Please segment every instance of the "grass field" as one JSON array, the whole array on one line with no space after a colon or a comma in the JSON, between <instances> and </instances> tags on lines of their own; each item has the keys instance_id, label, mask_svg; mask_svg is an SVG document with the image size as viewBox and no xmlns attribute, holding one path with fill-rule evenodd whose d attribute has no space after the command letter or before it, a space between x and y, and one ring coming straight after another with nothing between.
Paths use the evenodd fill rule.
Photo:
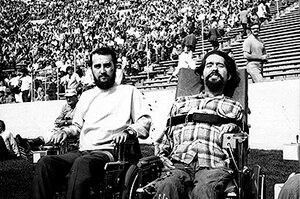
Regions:
<instances>
[{"instance_id":1,"label":"grass field","mask_svg":"<svg viewBox=\"0 0 300 199\"><path fill-rule=\"evenodd\" d=\"M34 170L34 164L26 160L10 160L6 161L0 162L0 199L27 199L30 191L32 178ZM274 199L274 184L284 182L287 178L290 173L295 172L299 172L300 169L298 161L290 161L282 160L282 151L278 150L262 150L252 149L250 152L249 159L248 159L250 167L256 164L260 165L262 167L262 171L266 176L266 183L267 199ZM143 154L149 154L153 153L152 148L146 147L142 147Z\"/></svg>"}]
</instances>

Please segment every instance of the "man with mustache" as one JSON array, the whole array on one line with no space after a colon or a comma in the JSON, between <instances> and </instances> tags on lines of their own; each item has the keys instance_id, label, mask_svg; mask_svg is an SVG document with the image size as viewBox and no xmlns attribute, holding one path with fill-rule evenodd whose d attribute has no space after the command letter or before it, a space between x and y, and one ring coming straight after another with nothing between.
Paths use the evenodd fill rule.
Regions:
<instances>
[{"instance_id":1,"label":"man with mustache","mask_svg":"<svg viewBox=\"0 0 300 199\"><path fill-rule=\"evenodd\" d=\"M222 135L225 133L236 133L241 131L237 123L241 121L243 116L243 109L240 103L229 98L224 94L231 93L238 85L240 80L234 60L228 56L225 52L217 51L211 51L205 55L200 66L194 69L203 84L204 88L200 93L195 95L178 97L172 106L166 128L157 141L155 152L161 159L164 164L165 168L169 173L167 177L157 183L155 187L157 191L154 198L175 199L184 199L193 198L202 199L223 198L226 185L233 177L233 171L228 167L227 154L222 147ZM211 114L215 117L221 118L226 123L210 123L212 118L203 118L206 114ZM202 118L192 117L190 116L197 116Z\"/></svg>"},{"instance_id":2,"label":"man with mustache","mask_svg":"<svg viewBox=\"0 0 300 199\"><path fill-rule=\"evenodd\" d=\"M117 66L117 60L116 53L112 50L108 48L99 48L92 52L90 56L90 66L93 74L96 87L86 91L82 94L76 106L76 110L73 118L72 125L64 128L52 136L51 141L54 144L62 143L67 137L79 135L79 150L60 155L46 156L39 160L37 164L33 181L33 188L31 198L36 199L52 199L55 192L64 180L69 174L66 199L82 199L89 198L90 189L91 185L99 184L100 180L104 178L104 167L107 162L115 160L114 147L114 143L121 143L125 141L129 135L139 137L144 139L148 137L151 123L151 118L145 105L141 93L134 87L130 85L119 85L115 83L115 79Z\"/></svg>"}]
</instances>

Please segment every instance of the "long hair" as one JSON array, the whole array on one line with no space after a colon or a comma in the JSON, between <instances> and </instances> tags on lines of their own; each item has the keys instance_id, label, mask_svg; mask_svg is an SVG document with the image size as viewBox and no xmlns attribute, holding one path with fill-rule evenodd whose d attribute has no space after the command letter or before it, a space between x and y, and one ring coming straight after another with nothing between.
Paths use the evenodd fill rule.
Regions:
<instances>
[{"instance_id":1,"label":"long hair","mask_svg":"<svg viewBox=\"0 0 300 199\"><path fill-rule=\"evenodd\" d=\"M224 58L225 62L226 63L224 63L227 70L231 77L227 82L224 88L224 92L223 90L224 95L231 97L232 97L233 94L235 90L238 86L240 81L241 80L237 71L237 67L235 61L226 53L222 51L216 50L212 50L214 51L211 51L206 54L201 62L201 65L195 69L195 73L201 76L203 75L204 67L205 69L206 60L209 56L215 54L220 56ZM200 80L203 85L204 81L201 77L200 79Z\"/></svg>"},{"instance_id":2,"label":"long hair","mask_svg":"<svg viewBox=\"0 0 300 199\"><path fill-rule=\"evenodd\" d=\"M2 131L6 131L4 130L6 129L4 121L0 120L0 126Z\"/></svg>"}]
</instances>

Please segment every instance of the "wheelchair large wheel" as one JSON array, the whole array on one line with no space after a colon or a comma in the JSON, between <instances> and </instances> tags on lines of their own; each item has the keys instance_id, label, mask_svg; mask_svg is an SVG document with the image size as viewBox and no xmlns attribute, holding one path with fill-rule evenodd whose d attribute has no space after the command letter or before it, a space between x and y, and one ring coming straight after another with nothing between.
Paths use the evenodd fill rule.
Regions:
<instances>
[{"instance_id":1,"label":"wheelchair large wheel","mask_svg":"<svg viewBox=\"0 0 300 199\"><path fill-rule=\"evenodd\" d=\"M138 167L135 165L131 165L126 174L124 183L124 187L122 195L122 199L137 199L138 197L136 191L139 185L139 176Z\"/></svg>"}]
</instances>

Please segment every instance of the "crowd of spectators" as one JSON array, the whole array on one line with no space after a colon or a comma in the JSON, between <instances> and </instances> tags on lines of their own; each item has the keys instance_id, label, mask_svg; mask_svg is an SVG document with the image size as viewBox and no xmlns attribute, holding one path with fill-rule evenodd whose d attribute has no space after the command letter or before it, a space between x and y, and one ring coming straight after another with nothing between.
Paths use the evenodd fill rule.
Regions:
<instances>
[{"instance_id":1,"label":"crowd of spectators","mask_svg":"<svg viewBox=\"0 0 300 199\"><path fill-rule=\"evenodd\" d=\"M73 66L82 79L87 72L88 56L93 49L103 46L113 47L119 55L118 60L125 75L135 75L156 65L165 60L176 60L182 51L184 38L191 32L197 37L201 35L201 14L205 14L204 25L204 33L208 33L212 23L217 25L223 37L232 28L240 26L239 12L243 6L254 13L260 2L255 1L231 0L155 0L151 1L143 0L122 1L118 0L68 0L64 1L42 0L18 0L8 1L0 0L0 69L15 68L20 64L25 65L34 78L38 75L40 70L55 70L54 76L49 76L45 79L49 84L41 90L39 84L34 88L36 92L49 96L49 88L53 95L57 89L58 81L57 77L63 77L66 73L66 67ZM10 74L1 79L11 79ZM46 97L51 99L55 99L55 97Z\"/></svg>"}]
</instances>

